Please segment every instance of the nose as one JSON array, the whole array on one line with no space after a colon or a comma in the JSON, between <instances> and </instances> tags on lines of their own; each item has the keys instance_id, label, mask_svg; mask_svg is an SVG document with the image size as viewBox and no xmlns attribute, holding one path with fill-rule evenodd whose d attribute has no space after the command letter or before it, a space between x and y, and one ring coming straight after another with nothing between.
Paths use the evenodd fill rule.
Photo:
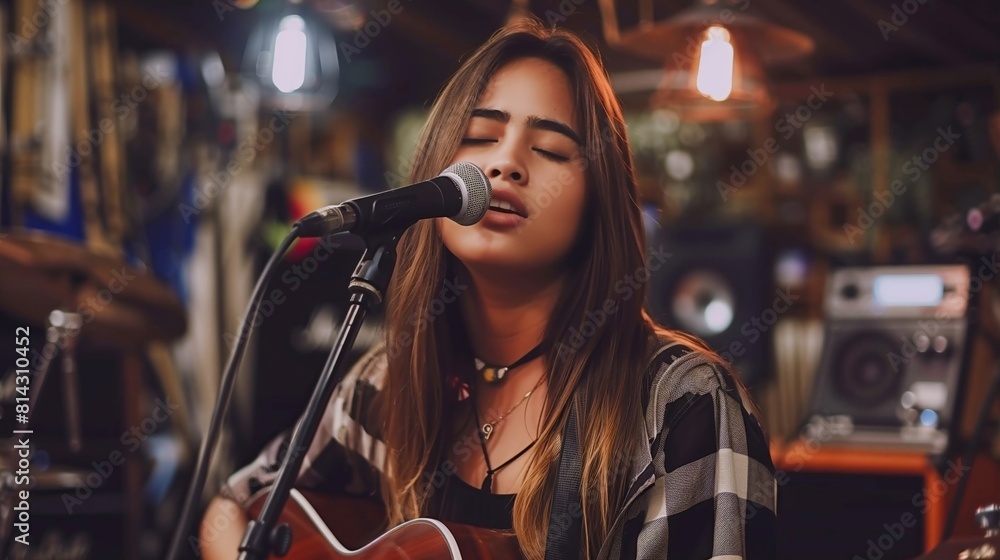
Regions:
<instances>
[{"instance_id":1,"label":"nose","mask_svg":"<svg viewBox=\"0 0 1000 560\"><path fill-rule=\"evenodd\" d=\"M491 163L484 170L487 176L492 180L494 180L502 178L519 185L526 185L528 177L527 171L524 165L509 151L504 151L497 154Z\"/></svg>"}]
</instances>

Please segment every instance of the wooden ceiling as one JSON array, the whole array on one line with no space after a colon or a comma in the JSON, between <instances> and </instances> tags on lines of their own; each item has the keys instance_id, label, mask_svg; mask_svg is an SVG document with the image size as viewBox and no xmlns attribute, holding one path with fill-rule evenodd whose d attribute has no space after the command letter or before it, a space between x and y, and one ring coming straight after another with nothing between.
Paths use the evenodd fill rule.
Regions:
<instances>
[{"instance_id":1,"label":"wooden ceiling","mask_svg":"<svg viewBox=\"0 0 1000 560\"><path fill-rule=\"evenodd\" d=\"M758 14L774 22L803 32L815 39L816 51L802 62L769 71L774 80L788 80L818 76L857 76L897 70L933 69L1000 63L1000 1L988 0L738 0ZM504 22L510 10L510 0L400 0L402 8L361 53L344 66L344 79L372 95L363 96L367 103L423 104L430 100L466 53L482 42ZM251 10L229 9L234 0L118 0L121 45L142 49L164 47L196 52L211 49L219 51L229 69L237 68L251 27L279 0L263 0ZM657 68L657 64L611 49L603 39L599 0L529 0L530 11L544 20L551 15L560 14L558 24L580 33L599 50L610 73ZM641 2L649 3L656 19L666 18L691 5L691 0L615 0L621 26L635 25ZM347 7L359 15L386 8L386 0L305 0L308 7L328 16ZM356 32L333 28L338 43L355 41Z\"/></svg>"}]
</instances>

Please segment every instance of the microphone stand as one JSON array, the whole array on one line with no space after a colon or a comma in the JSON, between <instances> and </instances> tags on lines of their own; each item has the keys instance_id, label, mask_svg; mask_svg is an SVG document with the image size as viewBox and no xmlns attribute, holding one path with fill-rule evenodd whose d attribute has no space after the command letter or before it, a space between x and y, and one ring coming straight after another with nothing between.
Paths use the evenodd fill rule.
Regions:
<instances>
[{"instance_id":1,"label":"microphone stand","mask_svg":"<svg viewBox=\"0 0 1000 560\"><path fill-rule=\"evenodd\" d=\"M396 246L402 230L379 235L366 240L367 247L349 283L350 303L346 316L305 412L297 424L286 452L277 478L257 519L249 522L240 547L239 560L265 560L271 553L282 557L290 549L292 536L290 528L286 523L275 527L275 523L285 504L304 459L304 454L313 439L336 384L343 376L346 364L342 358L352 347L367 313L372 305L381 303L396 261Z\"/></svg>"}]
</instances>

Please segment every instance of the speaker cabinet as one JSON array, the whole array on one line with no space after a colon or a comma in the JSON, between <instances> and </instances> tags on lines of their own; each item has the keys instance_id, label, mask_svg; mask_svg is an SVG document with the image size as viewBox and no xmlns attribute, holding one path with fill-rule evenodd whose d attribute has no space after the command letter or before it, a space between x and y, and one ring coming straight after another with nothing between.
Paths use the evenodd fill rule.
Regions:
<instances>
[{"instance_id":1,"label":"speaker cabinet","mask_svg":"<svg viewBox=\"0 0 1000 560\"><path fill-rule=\"evenodd\" d=\"M829 448L820 440L794 442L786 446L772 445L772 451L778 485L778 558L784 560L808 558L812 560L896 560L911 559L936 546L940 538L947 506L950 500L954 476L966 472L959 469L940 475L924 452L894 452L860 449Z\"/></svg>"},{"instance_id":2,"label":"speaker cabinet","mask_svg":"<svg viewBox=\"0 0 1000 560\"><path fill-rule=\"evenodd\" d=\"M961 398L961 379L967 362L970 331L967 318L969 294L969 271L964 265L942 266L851 268L835 271L828 283L825 301L826 325L823 348L803 436L815 438L820 428L833 435L829 442L858 446L901 447L942 454L947 447Z\"/></svg>"},{"instance_id":3,"label":"speaker cabinet","mask_svg":"<svg viewBox=\"0 0 1000 560\"><path fill-rule=\"evenodd\" d=\"M789 475L789 483L779 492L777 517L779 530L778 558L792 560L807 558L814 560L843 560L859 558L870 560L912 559L924 552L925 517L914 510L909 500L923 491L923 478L919 476L882 474L836 474L825 472L800 472Z\"/></svg>"},{"instance_id":4,"label":"speaker cabinet","mask_svg":"<svg viewBox=\"0 0 1000 560\"><path fill-rule=\"evenodd\" d=\"M828 446L826 440L794 440L786 444L772 443L771 450L778 486L778 558L782 560L908 560L930 551L941 543L946 519L961 480L967 479L967 488L959 507L953 538L982 537L982 530L975 525L973 513L976 509L996 500L1000 493L1000 462L980 453L970 466L957 457L934 460L924 452Z\"/></svg>"},{"instance_id":5,"label":"speaker cabinet","mask_svg":"<svg viewBox=\"0 0 1000 560\"><path fill-rule=\"evenodd\" d=\"M649 290L649 310L654 318L666 326L699 336L711 347L732 363L746 383L753 385L763 379L769 369L769 352L771 331L779 315L791 303L776 296L769 286L768 262L763 231L755 225L726 225L714 226L687 225L664 228L655 234L650 243L651 248L661 248L671 255L666 264L652 274Z\"/></svg>"}]
</instances>

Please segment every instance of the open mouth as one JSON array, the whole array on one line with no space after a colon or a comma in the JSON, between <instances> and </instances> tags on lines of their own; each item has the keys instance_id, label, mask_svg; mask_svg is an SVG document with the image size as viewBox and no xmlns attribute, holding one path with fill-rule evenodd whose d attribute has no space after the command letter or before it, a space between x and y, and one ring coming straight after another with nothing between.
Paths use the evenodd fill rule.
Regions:
<instances>
[{"instance_id":1,"label":"open mouth","mask_svg":"<svg viewBox=\"0 0 1000 560\"><path fill-rule=\"evenodd\" d=\"M512 207L513 206L505 201L494 201L496 200L490 202L489 209L501 213L517 215L522 217L526 217L525 216Z\"/></svg>"}]
</instances>

